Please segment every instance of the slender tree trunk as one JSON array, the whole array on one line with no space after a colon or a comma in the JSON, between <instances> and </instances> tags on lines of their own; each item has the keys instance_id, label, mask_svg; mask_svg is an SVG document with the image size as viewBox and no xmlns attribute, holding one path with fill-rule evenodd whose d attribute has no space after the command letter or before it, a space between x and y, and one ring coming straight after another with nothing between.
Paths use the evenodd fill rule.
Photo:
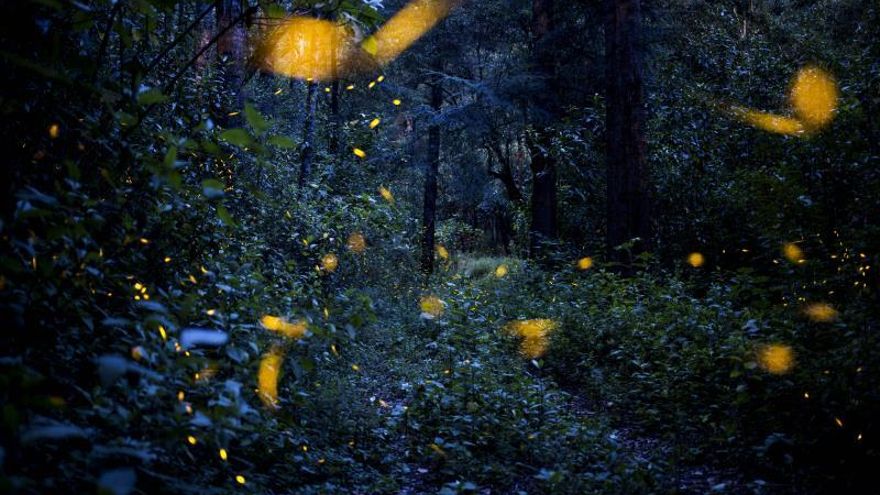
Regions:
<instances>
[{"instance_id":1,"label":"slender tree trunk","mask_svg":"<svg viewBox=\"0 0 880 495\"><path fill-rule=\"evenodd\" d=\"M541 257L545 243L555 241L558 235L556 177L556 164L550 153L553 135L548 126L558 115L558 79L556 73L556 61L553 51L545 38L553 29L554 0L533 0L533 8L531 26L534 47L532 56L537 75L545 81L546 90L536 95L531 114L531 123L533 128L527 140L531 161L530 167L532 178L531 217L529 232L530 256Z\"/></svg>"},{"instance_id":2,"label":"slender tree trunk","mask_svg":"<svg viewBox=\"0 0 880 495\"><path fill-rule=\"evenodd\" d=\"M442 88L438 80L431 85L431 106L434 113L434 119L428 128L428 159L426 165L423 214L422 261L421 259L422 271L426 274L433 273L436 218L436 204L438 192L437 178L440 161L441 143L440 125L436 120L442 106L443 101Z\"/></svg>"},{"instance_id":3,"label":"slender tree trunk","mask_svg":"<svg viewBox=\"0 0 880 495\"><path fill-rule=\"evenodd\" d=\"M623 272L630 272L634 255L647 249L651 236L649 178L644 131L643 84L640 63L640 0L605 0L605 23L606 91L606 153L607 175L607 243L611 260L623 263ZM614 248L637 238L631 248L617 250Z\"/></svg>"},{"instance_id":4,"label":"slender tree trunk","mask_svg":"<svg viewBox=\"0 0 880 495\"><path fill-rule=\"evenodd\" d=\"M340 47L336 46L338 39L334 36L331 40L334 45L331 50L332 76L330 99L330 133L328 141L328 149L335 162L340 158L340 144L342 140L341 131L342 129L340 111L340 89L341 87L339 79L339 51Z\"/></svg>"},{"instance_id":5,"label":"slender tree trunk","mask_svg":"<svg viewBox=\"0 0 880 495\"><path fill-rule=\"evenodd\" d=\"M243 87L245 62L245 29L242 22L236 22L234 26L230 29L217 40L217 55L220 63L224 69L224 88L234 97L235 109L242 109L244 101ZM216 10L217 30L223 30L242 15L242 3L237 0L215 0ZM221 122L227 124L228 117L223 117ZM226 115L225 111L220 115Z\"/></svg>"},{"instance_id":6,"label":"slender tree trunk","mask_svg":"<svg viewBox=\"0 0 880 495\"><path fill-rule=\"evenodd\" d=\"M307 82L306 101L306 113L303 128L303 141L301 153L301 167L298 182L301 192L310 176L314 157L315 121L317 94L317 84L313 81Z\"/></svg>"},{"instance_id":7,"label":"slender tree trunk","mask_svg":"<svg viewBox=\"0 0 880 495\"><path fill-rule=\"evenodd\" d=\"M492 142L489 146L488 151L489 155L488 166L488 174L502 182L509 200L514 203L519 203L523 202L523 196L516 183L512 170L511 160L509 146L508 147L507 153L503 153L500 146L496 142ZM501 166L500 170L495 170L493 156L497 160Z\"/></svg>"}]
</instances>

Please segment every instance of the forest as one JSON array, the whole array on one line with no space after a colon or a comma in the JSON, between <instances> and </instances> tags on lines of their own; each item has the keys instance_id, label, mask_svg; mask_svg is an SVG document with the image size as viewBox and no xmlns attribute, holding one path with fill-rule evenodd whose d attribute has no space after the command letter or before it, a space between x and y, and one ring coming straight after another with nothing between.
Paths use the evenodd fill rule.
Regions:
<instances>
[{"instance_id":1,"label":"forest","mask_svg":"<svg viewBox=\"0 0 880 495\"><path fill-rule=\"evenodd\" d=\"M0 2L0 174L0 494L459 494L766 494L879 493L880 417L880 2L869 0L11 0Z\"/></svg>"}]
</instances>

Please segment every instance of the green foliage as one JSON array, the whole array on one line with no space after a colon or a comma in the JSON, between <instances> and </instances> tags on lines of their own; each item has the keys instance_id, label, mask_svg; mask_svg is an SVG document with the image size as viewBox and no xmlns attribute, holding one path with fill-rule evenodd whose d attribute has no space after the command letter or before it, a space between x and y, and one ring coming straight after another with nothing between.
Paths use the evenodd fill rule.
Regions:
<instances>
[{"instance_id":1,"label":"green foliage","mask_svg":"<svg viewBox=\"0 0 880 495\"><path fill-rule=\"evenodd\" d=\"M142 0L135 2L5 2L0 17L0 125L5 147L0 203L0 490L21 493L288 493L665 493L681 491L689 471L717 466L736 471L731 492L862 490L877 462L878 370L878 136L877 6L866 2L689 2L665 0L647 8L649 145L657 224L656 250L641 257L638 274L624 279L602 264L605 206L600 13L594 2L567 4L551 43L562 83L555 94L533 73L529 2L489 2L456 10L443 26L379 74L355 74L340 87L319 85L311 172L298 188L307 114L305 83L269 75L204 44L217 35L214 7L222 3L242 15L239 42L291 13L288 3ZM719 110L728 100L778 111L791 73L808 61L823 63L838 77L842 98L832 126L808 139L770 135L729 118ZM560 240L541 266L508 255L527 251L529 196L528 101L560 98L549 154L558 164ZM453 254L433 278L418 273L424 128L436 124L443 131L437 240ZM297 8L336 18L357 35L373 32L392 11L358 0L296 3ZM507 325L526 318L556 321L543 357L524 358ZM263 357L282 352L277 408L265 405L256 389ZM791 371L778 375L762 369L758 352L768 343L789 346L796 356ZM260 324L266 314L309 325L302 339L286 338ZM810 322L803 308L821 301L840 311L832 322ZM427 294L443 299L443 315L420 319L419 299ZM429 112L425 84L443 85L443 111ZM779 249L797 241L805 262L789 263ZM706 265L694 270L681 259L692 250L705 254ZM577 272L574 262L587 255L596 259L593 268ZM507 164L515 192L497 179ZM381 185L393 191L394 202L376 192ZM365 160L350 155L354 146L367 151Z\"/></svg>"}]
</instances>

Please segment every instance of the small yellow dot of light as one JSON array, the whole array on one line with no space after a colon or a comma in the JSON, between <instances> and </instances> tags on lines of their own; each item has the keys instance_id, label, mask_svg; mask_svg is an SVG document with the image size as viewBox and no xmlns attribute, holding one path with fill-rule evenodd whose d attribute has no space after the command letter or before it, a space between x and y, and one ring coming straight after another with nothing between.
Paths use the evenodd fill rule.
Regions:
<instances>
[{"instance_id":1,"label":"small yellow dot of light","mask_svg":"<svg viewBox=\"0 0 880 495\"><path fill-rule=\"evenodd\" d=\"M246 480L244 476L240 475L236 475L235 480L240 484L244 485L246 482Z\"/></svg>"},{"instance_id":2,"label":"small yellow dot of light","mask_svg":"<svg viewBox=\"0 0 880 495\"><path fill-rule=\"evenodd\" d=\"M187 442L192 445L194 445L197 443L197 439L193 436L191 435L187 437Z\"/></svg>"}]
</instances>

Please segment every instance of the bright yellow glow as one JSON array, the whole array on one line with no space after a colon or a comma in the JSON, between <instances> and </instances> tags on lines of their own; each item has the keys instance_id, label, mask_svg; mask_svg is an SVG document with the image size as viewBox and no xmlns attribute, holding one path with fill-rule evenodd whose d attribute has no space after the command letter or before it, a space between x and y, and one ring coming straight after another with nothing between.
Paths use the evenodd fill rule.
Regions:
<instances>
[{"instance_id":1,"label":"bright yellow glow","mask_svg":"<svg viewBox=\"0 0 880 495\"><path fill-rule=\"evenodd\" d=\"M354 89L355 89L355 85L353 84L349 84L345 89L350 91Z\"/></svg>"},{"instance_id":2,"label":"bright yellow glow","mask_svg":"<svg viewBox=\"0 0 880 495\"><path fill-rule=\"evenodd\" d=\"M162 325L159 325L158 328L159 333L163 341L167 341L167 333L165 329Z\"/></svg>"},{"instance_id":3,"label":"bright yellow glow","mask_svg":"<svg viewBox=\"0 0 880 495\"><path fill-rule=\"evenodd\" d=\"M447 249L441 244L437 244L436 247L436 252L439 257L444 260L448 260L449 258L449 253Z\"/></svg>"},{"instance_id":4,"label":"bright yellow glow","mask_svg":"<svg viewBox=\"0 0 880 495\"><path fill-rule=\"evenodd\" d=\"M258 386L259 396L265 406L274 409L278 407L278 391L277 386L283 358L283 353L279 348L274 348L262 357L258 372Z\"/></svg>"},{"instance_id":5,"label":"bright yellow glow","mask_svg":"<svg viewBox=\"0 0 880 495\"><path fill-rule=\"evenodd\" d=\"M548 338L549 334L558 327L558 323L550 319L532 319L528 320L518 320L509 322L505 327L506 331L521 338L520 349L521 354L529 358L534 359L540 357L545 354L549 343Z\"/></svg>"},{"instance_id":6,"label":"bright yellow glow","mask_svg":"<svg viewBox=\"0 0 880 495\"><path fill-rule=\"evenodd\" d=\"M374 118L369 124L370 129L374 129L380 124L381 120L378 118Z\"/></svg>"},{"instance_id":7,"label":"bright yellow glow","mask_svg":"<svg viewBox=\"0 0 880 495\"><path fill-rule=\"evenodd\" d=\"M348 238L347 243L347 248L351 251L359 254L364 252L366 248L366 242L364 237L360 232L356 232L351 234Z\"/></svg>"},{"instance_id":8,"label":"bright yellow glow","mask_svg":"<svg viewBox=\"0 0 880 495\"><path fill-rule=\"evenodd\" d=\"M351 44L351 39L344 27L334 22L306 17L294 17L281 23L267 38L265 44L265 54L263 62L268 70L289 77L306 80L329 80L340 74L340 65L345 62L342 57ZM343 62L334 67L336 61Z\"/></svg>"},{"instance_id":9,"label":"bright yellow glow","mask_svg":"<svg viewBox=\"0 0 880 495\"><path fill-rule=\"evenodd\" d=\"M792 263L799 264L804 262L805 260L803 252L797 244L793 243L787 243L783 245L783 253L784 257Z\"/></svg>"},{"instance_id":10,"label":"bright yellow glow","mask_svg":"<svg viewBox=\"0 0 880 495\"><path fill-rule=\"evenodd\" d=\"M366 52L374 56L377 54L378 46L375 36L369 36L363 40L361 44L361 48Z\"/></svg>"},{"instance_id":11,"label":"bright yellow glow","mask_svg":"<svg viewBox=\"0 0 880 495\"><path fill-rule=\"evenodd\" d=\"M825 303L814 303L807 306L804 310L804 312L809 319L815 322L827 323L835 320L838 315L838 311L829 304Z\"/></svg>"},{"instance_id":12,"label":"bright yellow glow","mask_svg":"<svg viewBox=\"0 0 880 495\"><path fill-rule=\"evenodd\" d=\"M380 83L384 81L385 77L384 75L381 75L377 77L376 82Z\"/></svg>"},{"instance_id":13,"label":"bright yellow glow","mask_svg":"<svg viewBox=\"0 0 880 495\"><path fill-rule=\"evenodd\" d=\"M308 327L307 323L303 320L292 323L289 322L283 318L269 315L264 315L260 321L262 326L271 331L277 332L289 338L297 339L302 337L305 333Z\"/></svg>"},{"instance_id":14,"label":"bright yellow glow","mask_svg":"<svg viewBox=\"0 0 880 495\"><path fill-rule=\"evenodd\" d=\"M368 89L372 89L376 84L376 82L375 81L371 81L368 85Z\"/></svg>"},{"instance_id":15,"label":"bright yellow glow","mask_svg":"<svg viewBox=\"0 0 880 495\"><path fill-rule=\"evenodd\" d=\"M164 259L165 264L166 263L170 263L171 262L171 258L166 256Z\"/></svg>"},{"instance_id":16,"label":"bright yellow glow","mask_svg":"<svg viewBox=\"0 0 880 495\"><path fill-rule=\"evenodd\" d=\"M331 273L337 269L338 265L338 259L336 255L332 253L328 253L323 256L321 262L321 270L327 273Z\"/></svg>"},{"instance_id":17,"label":"bright yellow glow","mask_svg":"<svg viewBox=\"0 0 880 495\"><path fill-rule=\"evenodd\" d=\"M187 442L191 445L196 445L197 441L197 440L194 436L190 435L187 438Z\"/></svg>"},{"instance_id":18,"label":"bright yellow glow","mask_svg":"<svg viewBox=\"0 0 880 495\"><path fill-rule=\"evenodd\" d=\"M700 252L694 252L688 255L687 261L692 267L697 268L701 267L705 262L705 258Z\"/></svg>"},{"instance_id":19,"label":"bright yellow glow","mask_svg":"<svg viewBox=\"0 0 880 495\"><path fill-rule=\"evenodd\" d=\"M235 480L240 484L244 485L246 482L246 480L244 476L242 475L236 475Z\"/></svg>"},{"instance_id":20,"label":"bright yellow glow","mask_svg":"<svg viewBox=\"0 0 880 495\"><path fill-rule=\"evenodd\" d=\"M753 110L741 109L739 113L744 121L753 126L769 132L788 135L801 135L805 130L801 121L794 118L776 115L768 112Z\"/></svg>"},{"instance_id":21,"label":"bright yellow glow","mask_svg":"<svg viewBox=\"0 0 880 495\"><path fill-rule=\"evenodd\" d=\"M758 351L757 357L759 366L764 370L772 374L784 374L790 371L794 364L794 352L790 346L779 344L769 344L761 347Z\"/></svg>"},{"instance_id":22,"label":"bright yellow glow","mask_svg":"<svg viewBox=\"0 0 880 495\"><path fill-rule=\"evenodd\" d=\"M360 367L356 364L352 364L351 367L352 370L358 372L356 371L360 371Z\"/></svg>"},{"instance_id":23,"label":"bright yellow glow","mask_svg":"<svg viewBox=\"0 0 880 495\"><path fill-rule=\"evenodd\" d=\"M55 139L59 136L60 132L60 126L56 123L54 123L49 126L48 131L49 135L51 139Z\"/></svg>"},{"instance_id":24,"label":"bright yellow glow","mask_svg":"<svg viewBox=\"0 0 880 495\"><path fill-rule=\"evenodd\" d=\"M422 317L428 319L433 319L441 317L445 308L445 303L436 296L430 295L428 296L423 296L420 300L419 305L422 312Z\"/></svg>"},{"instance_id":25,"label":"bright yellow glow","mask_svg":"<svg viewBox=\"0 0 880 495\"><path fill-rule=\"evenodd\" d=\"M825 71L815 66L807 66L798 71L793 81L790 94L790 100L796 114L806 127L813 129L817 129L828 124L834 117L839 97L838 87L833 77Z\"/></svg>"},{"instance_id":26,"label":"bright yellow glow","mask_svg":"<svg viewBox=\"0 0 880 495\"><path fill-rule=\"evenodd\" d=\"M395 200L393 195L389 189L383 186L380 186L378 190L380 194L384 200L391 204L394 204Z\"/></svg>"},{"instance_id":27,"label":"bright yellow glow","mask_svg":"<svg viewBox=\"0 0 880 495\"><path fill-rule=\"evenodd\" d=\"M367 156L365 152L362 150L358 148L353 148L353 154L362 159L366 157Z\"/></svg>"},{"instance_id":28,"label":"bright yellow glow","mask_svg":"<svg viewBox=\"0 0 880 495\"><path fill-rule=\"evenodd\" d=\"M220 450L219 448L219 457L222 459L220 460L226 461L228 458L228 454L226 450L226 449L221 448Z\"/></svg>"},{"instance_id":29,"label":"bright yellow glow","mask_svg":"<svg viewBox=\"0 0 880 495\"><path fill-rule=\"evenodd\" d=\"M507 265L503 264L497 266L494 273L497 278L502 278L506 276L507 275L509 271Z\"/></svg>"},{"instance_id":30,"label":"bright yellow glow","mask_svg":"<svg viewBox=\"0 0 880 495\"><path fill-rule=\"evenodd\" d=\"M448 0L413 0L399 11L390 19L371 37L375 39L375 60L381 65L387 64L396 58L405 50L431 29L441 20L448 15L456 2Z\"/></svg>"},{"instance_id":31,"label":"bright yellow glow","mask_svg":"<svg viewBox=\"0 0 880 495\"><path fill-rule=\"evenodd\" d=\"M394 106L400 106L402 104L402 100L398 99L394 99L392 102Z\"/></svg>"},{"instance_id":32,"label":"bright yellow glow","mask_svg":"<svg viewBox=\"0 0 880 495\"><path fill-rule=\"evenodd\" d=\"M590 269L593 265L593 261L591 257L583 257L577 261L577 266L579 270L586 270Z\"/></svg>"},{"instance_id":33,"label":"bright yellow glow","mask_svg":"<svg viewBox=\"0 0 880 495\"><path fill-rule=\"evenodd\" d=\"M799 70L792 80L790 88L789 99L794 116L787 116L736 106L731 107L731 111L734 116L753 126L769 132L787 135L806 136L829 124L834 117L839 97L839 90L833 77L825 71L815 66L808 66Z\"/></svg>"}]
</instances>

